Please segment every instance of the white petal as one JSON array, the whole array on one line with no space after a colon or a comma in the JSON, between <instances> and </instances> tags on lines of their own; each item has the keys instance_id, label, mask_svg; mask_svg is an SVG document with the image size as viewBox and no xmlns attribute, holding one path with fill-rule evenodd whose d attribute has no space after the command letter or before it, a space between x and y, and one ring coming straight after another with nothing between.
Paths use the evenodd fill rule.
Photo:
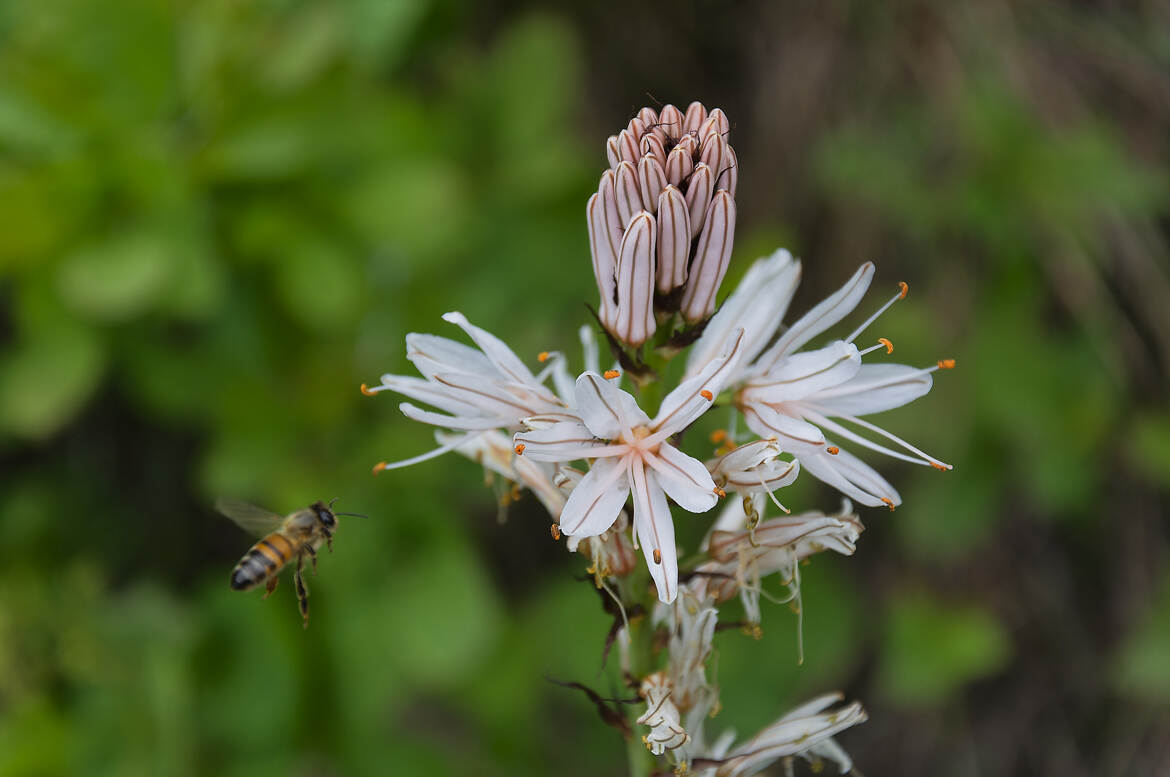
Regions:
<instances>
[{"instance_id":1,"label":"white petal","mask_svg":"<svg viewBox=\"0 0 1170 777\"><path fill-rule=\"evenodd\" d=\"M523 445L523 456L538 461L565 462L594 457L594 450L604 447L604 443L596 438L589 429L579 422L566 421L539 428L531 428L515 435L514 442L518 445Z\"/></svg>"},{"instance_id":2,"label":"white petal","mask_svg":"<svg viewBox=\"0 0 1170 777\"><path fill-rule=\"evenodd\" d=\"M419 422L434 425L446 429L468 431L481 431L502 428L501 420L495 417L486 417L450 416L422 409L404 401L399 406L400 411L407 417Z\"/></svg>"},{"instance_id":3,"label":"white petal","mask_svg":"<svg viewBox=\"0 0 1170 777\"><path fill-rule=\"evenodd\" d=\"M911 366L892 364L864 365L852 379L831 389L821 391L815 399L816 407L826 415L864 415L881 412L904 405L928 393L932 386L933 379L930 373Z\"/></svg>"},{"instance_id":4,"label":"white petal","mask_svg":"<svg viewBox=\"0 0 1170 777\"><path fill-rule=\"evenodd\" d=\"M741 354L742 332L730 344L729 350L711 361L696 375L683 381L664 398L653 423L656 436L667 437L687 427L708 409L738 365Z\"/></svg>"},{"instance_id":5,"label":"white petal","mask_svg":"<svg viewBox=\"0 0 1170 777\"><path fill-rule=\"evenodd\" d=\"M487 331L473 325L458 311L444 314L443 319L460 327L471 337L496 368L505 375L520 383L531 384L536 383L532 373L504 342Z\"/></svg>"},{"instance_id":6,"label":"white petal","mask_svg":"<svg viewBox=\"0 0 1170 777\"><path fill-rule=\"evenodd\" d=\"M408 333L406 337L407 357L423 376L429 379L436 372L462 371L487 377L498 372L484 354L468 345L437 335L418 333Z\"/></svg>"},{"instance_id":7,"label":"white petal","mask_svg":"<svg viewBox=\"0 0 1170 777\"><path fill-rule=\"evenodd\" d=\"M601 376L593 372L585 372L577 379L575 393L577 410L585 424L596 437L607 440L615 439L624 431L649 423L649 417L638 407L635 398L610 383Z\"/></svg>"},{"instance_id":8,"label":"white petal","mask_svg":"<svg viewBox=\"0 0 1170 777\"><path fill-rule=\"evenodd\" d=\"M417 400L454 415L466 415L473 416L482 414L481 408L470 402L457 390L431 381L413 377L387 374L381 377L381 386L407 397Z\"/></svg>"},{"instance_id":9,"label":"white petal","mask_svg":"<svg viewBox=\"0 0 1170 777\"><path fill-rule=\"evenodd\" d=\"M668 604L674 601L677 594L677 553L673 521L665 495L653 472L646 472L641 462L636 460L631 463L630 474L634 498L634 516L635 530L661 601Z\"/></svg>"},{"instance_id":10,"label":"white petal","mask_svg":"<svg viewBox=\"0 0 1170 777\"><path fill-rule=\"evenodd\" d=\"M771 368L781 356L792 353L850 313L865 295L874 276L874 266L872 262L864 263L850 280L839 290L817 305L793 324L757 362L757 372L764 372Z\"/></svg>"},{"instance_id":11,"label":"white petal","mask_svg":"<svg viewBox=\"0 0 1170 777\"><path fill-rule=\"evenodd\" d=\"M754 432L762 437L776 437L783 450L799 454L810 454L823 450L826 444L824 436L820 429L804 420L781 413L765 404L744 404L741 408L748 426Z\"/></svg>"},{"instance_id":12,"label":"white petal","mask_svg":"<svg viewBox=\"0 0 1170 777\"><path fill-rule=\"evenodd\" d=\"M749 381L743 393L744 401L774 404L791 401L808 399L811 403L819 400L818 393L838 386L855 377L861 367L861 358L857 349L852 343L836 341L821 349L793 354L780 359L774 367L765 374Z\"/></svg>"},{"instance_id":13,"label":"white petal","mask_svg":"<svg viewBox=\"0 0 1170 777\"><path fill-rule=\"evenodd\" d=\"M655 471L659 483L668 496L683 509L693 513L705 512L714 507L718 500L715 490L715 485L708 471L702 463L667 443L662 443L659 447L656 456L647 457L647 461Z\"/></svg>"},{"instance_id":14,"label":"white petal","mask_svg":"<svg viewBox=\"0 0 1170 777\"><path fill-rule=\"evenodd\" d=\"M561 513L560 529L565 535L584 537L595 536L609 529L616 520L629 493L629 484L627 476L627 465L625 460L609 458L596 461L590 470L571 493Z\"/></svg>"},{"instance_id":15,"label":"white petal","mask_svg":"<svg viewBox=\"0 0 1170 777\"><path fill-rule=\"evenodd\" d=\"M707 324L702 335L692 348L687 363L687 375L695 374L712 358L725 350L736 329L744 329L744 354L740 363L745 366L755 358L771 338L780 324L799 283L802 265L793 259L788 251L780 248L770 256L757 260L747 272L737 287Z\"/></svg>"},{"instance_id":16,"label":"white petal","mask_svg":"<svg viewBox=\"0 0 1170 777\"><path fill-rule=\"evenodd\" d=\"M512 425L525 417L538 414L547 409L541 397L535 396L529 391L520 396L508 390L511 385L499 381L490 382L466 373L441 373L434 376L433 380L436 384L447 388L462 400L478 408L481 414L490 414L509 421L500 425Z\"/></svg>"},{"instance_id":17,"label":"white petal","mask_svg":"<svg viewBox=\"0 0 1170 777\"><path fill-rule=\"evenodd\" d=\"M887 499L895 506L902 504L898 492L871 467L844 450L840 450L835 456L826 452L816 453L796 453L804 470L820 480L836 488L851 499L871 507L886 505L882 500Z\"/></svg>"}]
</instances>

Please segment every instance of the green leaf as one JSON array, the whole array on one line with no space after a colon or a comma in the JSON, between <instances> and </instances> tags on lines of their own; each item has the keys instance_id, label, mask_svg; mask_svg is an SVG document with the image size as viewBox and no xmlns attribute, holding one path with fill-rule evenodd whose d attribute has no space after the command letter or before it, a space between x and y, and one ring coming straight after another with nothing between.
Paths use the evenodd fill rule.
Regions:
<instances>
[{"instance_id":1,"label":"green leaf","mask_svg":"<svg viewBox=\"0 0 1170 777\"><path fill-rule=\"evenodd\" d=\"M0 359L0 430L23 437L38 439L52 435L73 416L96 386L105 363L105 353L103 345L95 333L87 329L63 325L49 331L37 332L32 338L20 342Z\"/></svg>"},{"instance_id":2,"label":"green leaf","mask_svg":"<svg viewBox=\"0 0 1170 777\"><path fill-rule=\"evenodd\" d=\"M180 249L172 239L162 232L144 229L137 229L120 234L76 252L65 260L59 270L58 281L62 298L70 309L88 318L99 321L123 321L136 317L149 309L159 295L168 288L176 255Z\"/></svg>"},{"instance_id":3,"label":"green leaf","mask_svg":"<svg viewBox=\"0 0 1170 777\"><path fill-rule=\"evenodd\" d=\"M947 602L925 593L909 593L896 598L888 614L878 673L879 684L893 703L909 707L931 707L943 704L962 691L966 684L994 673L1005 665L1011 654L1009 638L1003 627L994 616L978 606Z\"/></svg>"}]
</instances>

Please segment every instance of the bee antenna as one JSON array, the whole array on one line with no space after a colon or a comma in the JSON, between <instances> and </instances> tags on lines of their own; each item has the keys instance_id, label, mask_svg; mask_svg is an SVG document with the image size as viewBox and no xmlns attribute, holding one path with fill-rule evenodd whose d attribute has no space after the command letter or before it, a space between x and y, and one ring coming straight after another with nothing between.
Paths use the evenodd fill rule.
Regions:
<instances>
[{"instance_id":1,"label":"bee antenna","mask_svg":"<svg viewBox=\"0 0 1170 777\"><path fill-rule=\"evenodd\" d=\"M351 517L355 517L359 518L368 519L368 516L363 514L347 513L336 512L335 514L336 516Z\"/></svg>"},{"instance_id":2,"label":"bee antenna","mask_svg":"<svg viewBox=\"0 0 1170 777\"><path fill-rule=\"evenodd\" d=\"M327 506L331 509L332 509L333 504L337 501L338 501L339 497L333 497L335 498L331 499Z\"/></svg>"}]
</instances>

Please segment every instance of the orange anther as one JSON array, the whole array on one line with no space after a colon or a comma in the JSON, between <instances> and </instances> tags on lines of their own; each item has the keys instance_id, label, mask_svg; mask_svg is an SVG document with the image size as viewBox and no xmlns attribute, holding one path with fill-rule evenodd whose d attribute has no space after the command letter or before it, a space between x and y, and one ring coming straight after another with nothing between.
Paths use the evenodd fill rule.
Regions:
<instances>
[{"instance_id":1,"label":"orange anther","mask_svg":"<svg viewBox=\"0 0 1170 777\"><path fill-rule=\"evenodd\" d=\"M956 361L953 359L944 359L937 362L938 369L953 369L956 365Z\"/></svg>"},{"instance_id":2,"label":"orange anther","mask_svg":"<svg viewBox=\"0 0 1170 777\"><path fill-rule=\"evenodd\" d=\"M662 563L661 553L659 549L654 549L653 553L653 557L654 563L658 564Z\"/></svg>"},{"instance_id":3,"label":"orange anther","mask_svg":"<svg viewBox=\"0 0 1170 777\"><path fill-rule=\"evenodd\" d=\"M550 534L554 540L559 540L561 537L561 532L557 523L552 523L550 526Z\"/></svg>"},{"instance_id":4,"label":"orange anther","mask_svg":"<svg viewBox=\"0 0 1170 777\"><path fill-rule=\"evenodd\" d=\"M360 387L361 393L367 396L375 396L377 393L369 389L365 383L362 383Z\"/></svg>"},{"instance_id":5,"label":"orange anther","mask_svg":"<svg viewBox=\"0 0 1170 777\"><path fill-rule=\"evenodd\" d=\"M837 446L828 446L825 451L831 455L835 455L839 454L840 450Z\"/></svg>"},{"instance_id":6,"label":"orange anther","mask_svg":"<svg viewBox=\"0 0 1170 777\"><path fill-rule=\"evenodd\" d=\"M889 339L885 338L879 338L878 342L886 347L887 354L892 354L894 347L892 343Z\"/></svg>"},{"instance_id":7,"label":"orange anther","mask_svg":"<svg viewBox=\"0 0 1170 777\"><path fill-rule=\"evenodd\" d=\"M620 377L621 374L620 371L611 369L604 372L603 377L608 380Z\"/></svg>"},{"instance_id":8,"label":"orange anther","mask_svg":"<svg viewBox=\"0 0 1170 777\"><path fill-rule=\"evenodd\" d=\"M725 441L728 437L728 432L724 429L715 429L710 435L710 441L715 444Z\"/></svg>"},{"instance_id":9,"label":"orange anther","mask_svg":"<svg viewBox=\"0 0 1170 777\"><path fill-rule=\"evenodd\" d=\"M704 389L699 392L701 397L709 401L713 401L714 395L708 390Z\"/></svg>"},{"instance_id":10,"label":"orange anther","mask_svg":"<svg viewBox=\"0 0 1170 777\"><path fill-rule=\"evenodd\" d=\"M909 289L907 282L899 282L900 292L899 298L903 299L907 296Z\"/></svg>"},{"instance_id":11,"label":"orange anther","mask_svg":"<svg viewBox=\"0 0 1170 777\"><path fill-rule=\"evenodd\" d=\"M537 358L539 362L543 363L548 359L550 355L548 351L543 351L538 354Z\"/></svg>"},{"instance_id":12,"label":"orange anther","mask_svg":"<svg viewBox=\"0 0 1170 777\"><path fill-rule=\"evenodd\" d=\"M932 461L931 460L930 465L935 469L943 471L947 471L951 468L941 463Z\"/></svg>"},{"instance_id":13,"label":"orange anther","mask_svg":"<svg viewBox=\"0 0 1170 777\"><path fill-rule=\"evenodd\" d=\"M387 462L379 462L373 466L372 470L373 474L377 474L387 468Z\"/></svg>"},{"instance_id":14,"label":"orange anther","mask_svg":"<svg viewBox=\"0 0 1170 777\"><path fill-rule=\"evenodd\" d=\"M722 498L726 497L726 492L720 487L716 486L713 491L718 497Z\"/></svg>"},{"instance_id":15,"label":"orange anther","mask_svg":"<svg viewBox=\"0 0 1170 777\"><path fill-rule=\"evenodd\" d=\"M881 501L886 504L891 511L895 510L895 505L891 499L883 497Z\"/></svg>"},{"instance_id":16,"label":"orange anther","mask_svg":"<svg viewBox=\"0 0 1170 777\"><path fill-rule=\"evenodd\" d=\"M516 443L514 450L517 455L522 455L526 447L524 443Z\"/></svg>"}]
</instances>

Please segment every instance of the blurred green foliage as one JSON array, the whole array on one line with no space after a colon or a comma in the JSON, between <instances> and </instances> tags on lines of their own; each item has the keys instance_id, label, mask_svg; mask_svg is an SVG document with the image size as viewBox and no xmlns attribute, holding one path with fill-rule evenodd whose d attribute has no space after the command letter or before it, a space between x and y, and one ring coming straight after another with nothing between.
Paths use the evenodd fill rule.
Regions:
<instances>
[{"instance_id":1,"label":"blurred green foliage","mask_svg":"<svg viewBox=\"0 0 1170 777\"><path fill-rule=\"evenodd\" d=\"M497 527L495 497L474 465L452 457L372 478L369 466L429 448L428 430L403 422L391 400L362 398L356 387L384 372L408 372L401 337L410 330L456 335L438 316L456 307L530 357L547 348L571 353L594 296L582 207L604 161L600 141L676 72L668 56L639 71L632 46L584 12L538 13L445 0L0 2L0 548L0 775L621 774L622 746L582 697L545 679L582 680L606 695L624 694L615 660L601 671L601 641L610 624L574 558L547 540L546 520L527 498ZM997 21L956 15L937 20L962 67L949 90L889 76L891 63L929 51L853 3L831 4L852 26L795 14L773 29L745 11L735 34L694 59L721 77L734 62L739 81L696 96L688 83L662 99L726 104L734 120L744 206L730 284L780 237L807 261L797 314L876 253L883 284L908 279L915 291L879 322L905 362L959 359L928 398L881 421L957 467L948 476L881 462L906 499L894 516L871 510L856 558L819 558L803 570L804 665L796 665L797 618L787 607L765 604L763 641L728 630L716 638L724 709L712 727L753 731L799 700L846 684L867 703L873 720L847 742L865 771L892 749L866 743L866 731L912 730L898 715L964 709L982 689L1009 696L1036 667L1057 666L1084 680L1091 704L1167 704L1169 639L1160 517L1170 486L1170 425L1165 407L1164 226L1170 178L1132 114L1092 98L1055 120L1004 58L1044 50L1044 40L1003 37ZM228 591L226 575L251 540L207 507L218 494L247 497L281 512L333 495L371 520L346 522L312 586L313 627L302 633L287 581L269 602ZM757 28L853 52L810 110L821 131L791 142L796 174L769 180L750 165L793 137L766 120L771 50L737 58ZM1026 24L1080 41L1085 59L1141 76L1140 51L1165 64L1165 44L1126 18L1091 19L1029 6ZM804 477L783 500L799 509L836 507L837 497ZM817 75L791 66L787 87ZM772 211L785 196L813 202Z\"/></svg>"}]
</instances>

